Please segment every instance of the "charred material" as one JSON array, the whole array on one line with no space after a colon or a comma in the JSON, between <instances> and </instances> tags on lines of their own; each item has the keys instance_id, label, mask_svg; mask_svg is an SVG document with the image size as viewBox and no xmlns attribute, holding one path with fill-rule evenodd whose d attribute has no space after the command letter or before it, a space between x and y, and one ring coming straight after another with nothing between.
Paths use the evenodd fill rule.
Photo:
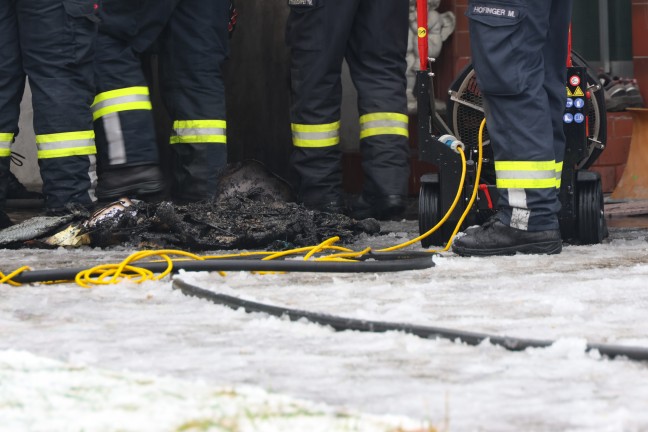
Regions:
<instances>
[{"instance_id":1,"label":"charred material","mask_svg":"<svg viewBox=\"0 0 648 432\"><path fill-rule=\"evenodd\" d=\"M358 221L343 215L312 211L294 203L279 201L259 190L252 189L243 194L228 194L216 200L184 205L175 205L170 202L153 203L135 202L119 212L95 221L89 231L92 246L107 247L118 245L157 248L175 248L198 251L223 249L282 248L313 245L333 236L339 236L343 242L351 242L360 234L377 234L380 230L380 224L372 219Z\"/></svg>"}]
</instances>

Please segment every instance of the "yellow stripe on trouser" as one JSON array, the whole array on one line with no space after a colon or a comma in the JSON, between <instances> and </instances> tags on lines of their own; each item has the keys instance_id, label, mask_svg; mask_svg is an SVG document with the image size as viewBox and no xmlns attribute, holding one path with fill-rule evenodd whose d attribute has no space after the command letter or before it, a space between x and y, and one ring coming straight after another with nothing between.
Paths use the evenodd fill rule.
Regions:
<instances>
[{"instance_id":1,"label":"yellow stripe on trouser","mask_svg":"<svg viewBox=\"0 0 648 432\"><path fill-rule=\"evenodd\" d=\"M337 122L322 124L303 124L291 123L293 143L294 147L313 148L320 148L333 146L339 144L340 139L339 135L340 129L340 121L335 121Z\"/></svg>"},{"instance_id":2,"label":"yellow stripe on trouser","mask_svg":"<svg viewBox=\"0 0 648 432\"><path fill-rule=\"evenodd\" d=\"M219 143L226 144L226 130L227 124L225 120L175 120L173 126L173 134L170 138L170 144L210 143Z\"/></svg>"},{"instance_id":3,"label":"yellow stripe on trouser","mask_svg":"<svg viewBox=\"0 0 648 432\"><path fill-rule=\"evenodd\" d=\"M380 135L399 135L409 137L408 126L408 116L403 114L386 112L384 113L373 113L362 115L360 118L360 139Z\"/></svg>"},{"instance_id":4,"label":"yellow stripe on trouser","mask_svg":"<svg viewBox=\"0 0 648 432\"><path fill-rule=\"evenodd\" d=\"M93 114L93 120L96 120L108 114L118 112L130 110L152 110L148 87L142 86L137 86L103 92L97 95L91 107Z\"/></svg>"},{"instance_id":5,"label":"yellow stripe on trouser","mask_svg":"<svg viewBox=\"0 0 648 432\"><path fill-rule=\"evenodd\" d=\"M14 134L12 133L0 133L0 157L6 157L11 155L11 143L13 142Z\"/></svg>"},{"instance_id":6,"label":"yellow stripe on trouser","mask_svg":"<svg viewBox=\"0 0 648 432\"><path fill-rule=\"evenodd\" d=\"M37 154L39 159L56 158L61 157L91 155L96 154L96 149L94 140L95 136L94 131L90 130L88 131L82 131L37 135L36 140L38 150Z\"/></svg>"},{"instance_id":7,"label":"yellow stripe on trouser","mask_svg":"<svg viewBox=\"0 0 648 432\"><path fill-rule=\"evenodd\" d=\"M501 189L531 189L556 188L556 161L495 161L495 168L497 177L496 186Z\"/></svg>"}]
</instances>

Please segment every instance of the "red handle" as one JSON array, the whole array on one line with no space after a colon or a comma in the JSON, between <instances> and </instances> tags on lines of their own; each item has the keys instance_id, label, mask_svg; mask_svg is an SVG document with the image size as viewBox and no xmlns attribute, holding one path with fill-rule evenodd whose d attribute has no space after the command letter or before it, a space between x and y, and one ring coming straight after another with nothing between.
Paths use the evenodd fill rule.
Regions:
<instances>
[{"instance_id":1,"label":"red handle","mask_svg":"<svg viewBox=\"0 0 648 432\"><path fill-rule=\"evenodd\" d=\"M427 0L417 0L417 24L418 46L420 62L420 70L427 70L428 66L428 40L427 36L428 22L428 7Z\"/></svg>"}]
</instances>

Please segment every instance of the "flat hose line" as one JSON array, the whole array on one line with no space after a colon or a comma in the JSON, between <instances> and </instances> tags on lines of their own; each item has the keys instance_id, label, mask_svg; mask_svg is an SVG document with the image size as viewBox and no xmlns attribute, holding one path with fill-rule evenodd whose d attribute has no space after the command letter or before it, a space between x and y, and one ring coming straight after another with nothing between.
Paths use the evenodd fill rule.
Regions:
<instances>
[{"instance_id":1,"label":"flat hose line","mask_svg":"<svg viewBox=\"0 0 648 432\"><path fill-rule=\"evenodd\" d=\"M408 270L419 270L434 267L434 263L431 254L427 252L372 252L361 257L362 261L353 262L309 261L293 259L287 260L260 260L256 258L218 259L191 261L173 261L173 271L183 270L190 271L252 271L285 272L313 272L334 273L349 272L353 273L378 272L396 272ZM61 269L31 270L14 276L11 280L22 284L55 281L74 280L77 274L87 269L85 268L65 268ZM168 262L138 262L136 266L155 272L161 272L168 268Z\"/></svg>"},{"instance_id":2,"label":"flat hose line","mask_svg":"<svg viewBox=\"0 0 648 432\"><path fill-rule=\"evenodd\" d=\"M364 332L382 333L390 331L398 331L428 339L435 338L448 339L454 341L458 340L469 345L475 346L487 340L494 345L500 346L511 351L520 351L530 348L545 348L551 346L555 341L502 336L444 328L403 323L366 320L350 318L303 310L286 308L242 299L237 297L211 291L189 283L177 277L173 279L173 289L178 289L185 295L204 299L236 310L242 308L248 313L264 313L278 317L287 317L292 321L303 319L322 325L329 326L338 331L354 330ZM600 354L612 358L623 356L633 360L643 361L648 360L648 348L641 347L593 343L587 343L585 351L597 350Z\"/></svg>"}]
</instances>

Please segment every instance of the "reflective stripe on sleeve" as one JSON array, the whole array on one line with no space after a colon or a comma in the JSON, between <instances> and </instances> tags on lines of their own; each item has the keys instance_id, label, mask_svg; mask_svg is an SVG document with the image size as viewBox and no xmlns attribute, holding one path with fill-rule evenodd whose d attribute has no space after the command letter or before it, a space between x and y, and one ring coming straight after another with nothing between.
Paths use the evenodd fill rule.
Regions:
<instances>
[{"instance_id":1,"label":"reflective stripe on sleeve","mask_svg":"<svg viewBox=\"0 0 648 432\"><path fill-rule=\"evenodd\" d=\"M293 140L294 147L316 148L333 146L339 144L340 140L339 134L340 132L340 121L336 121L336 122L324 124L301 124L291 123L291 127Z\"/></svg>"},{"instance_id":2,"label":"reflective stripe on sleeve","mask_svg":"<svg viewBox=\"0 0 648 432\"><path fill-rule=\"evenodd\" d=\"M380 135L399 135L409 137L408 124L408 116L404 114L386 112L388 113L373 113L362 115L360 118L360 139Z\"/></svg>"},{"instance_id":3,"label":"reflective stripe on sleeve","mask_svg":"<svg viewBox=\"0 0 648 432\"><path fill-rule=\"evenodd\" d=\"M74 156L91 155L96 154L96 149L94 140L95 136L94 131L91 130L87 131L82 131L58 133L53 134L37 135L36 140L38 150L36 155L41 159Z\"/></svg>"},{"instance_id":4,"label":"reflective stripe on sleeve","mask_svg":"<svg viewBox=\"0 0 648 432\"><path fill-rule=\"evenodd\" d=\"M145 86L139 86L137 87L131 87L113 90L101 93L96 96L91 108L93 112L93 121L111 113L132 110L152 110L149 93L149 88Z\"/></svg>"},{"instance_id":5,"label":"reflective stripe on sleeve","mask_svg":"<svg viewBox=\"0 0 648 432\"><path fill-rule=\"evenodd\" d=\"M173 134L170 138L170 144L197 143L213 143L226 144L226 120L175 120L173 126Z\"/></svg>"}]
</instances>

